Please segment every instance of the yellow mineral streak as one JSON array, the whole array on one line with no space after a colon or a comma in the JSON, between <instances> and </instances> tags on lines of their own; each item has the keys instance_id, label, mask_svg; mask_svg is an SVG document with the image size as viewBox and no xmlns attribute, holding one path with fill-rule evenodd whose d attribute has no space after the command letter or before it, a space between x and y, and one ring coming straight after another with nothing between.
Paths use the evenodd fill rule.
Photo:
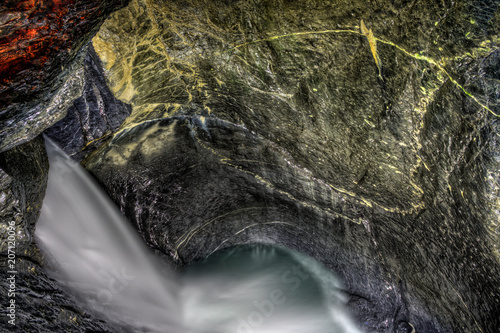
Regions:
<instances>
[{"instance_id":1,"label":"yellow mineral streak","mask_svg":"<svg viewBox=\"0 0 500 333\"><path fill-rule=\"evenodd\" d=\"M107 71L111 70L116 60L116 54L114 50L112 45L101 38L100 38L99 34L93 38L92 42L95 50L102 62L104 67Z\"/></svg>"},{"instance_id":2,"label":"yellow mineral streak","mask_svg":"<svg viewBox=\"0 0 500 333\"><path fill-rule=\"evenodd\" d=\"M136 141L118 146L112 144L110 145L111 149L107 152L105 158L109 158L112 164L123 166L127 164L132 154L136 151L139 146L141 146L141 152L146 158L150 158L154 156L154 154L159 154L163 149L164 140L168 140L172 133L170 132L165 132L160 138L160 140L151 140L149 145L144 145L145 142L148 142L148 137L155 134L159 129L159 124L155 124L148 129L144 131L141 135L136 138Z\"/></svg>"},{"instance_id":3,"label":"yellow mineral streak","mask_svg":"<svg viewBox=\"0 0 500 333\"><path fill-rule=\"evenodd\" d=\"M496 116L487 104L471 93L446 71L446 62L455 58L440 58L434 59L419 52L413 52L379 36L375 37L372 29L368 29L363 20L356 26L325 30L293 31L293 27L286 33L264 33L253 41L236 22L229 30L220 27L210 19L208 11L198 15L177 10L175 6L151 0L131 0L129 6L111 15L93 40L93 44L107 71L110 87L118 98L133 105L133 112L120 129L125 130L150 119L173 116L184 106L194 102L199 103L210 115L212 96L221 96L226 86L227 77L218 75L219 67L211 68L216 89L212 91L206 87L210 80L205 81L199 67L200 60L207 59L214 63L228 62L241 78L250 78L260 84L248 86L254 91L286 102L294 95L267 90L265 84L253 70L255 66L251 57L247 57L248 46L270 41L279 41L286 44L288 39L319 38L329 35L358 38L362 36L366 37L381 79L381 62L376 45L381 42L386 48L393 47L399 51L398 56L411 57L424 66L424 71L434 72L438 78L419 92L414 108L416 117L412 140L405 142L416 156L416 163L408 170L403 172L407 177L404 181L416 199L405 209L372 201L359 195L355 188L341 188L328 184L331 190L359 201L367 207L379 206L386 211L403 214L413 214L424 208L422 200L423 191L417 178L420 168L431 169L417 154L422 149L419 132L423 127L423 118L431 102L435 100L435 95L445 81L451 82L484 109ZM498 36L491 40L485 41L473 52L473 57L486 56L498 43ZM155 86L153 76L163 78L164 85L155 89L159 97L152 100L143 99L149 85ZM200 48L197 42L208 37L220 43L220 47L210 52ZM127 151L114 152L117 163L126 163ZM261 175L253 174L246 170L240 170L258 179L265 186L273 185ZM221 162L234 168L240 168L235 162L221 156ZM145 149L149 153L155 154L160 147L152 146ZM395 175L400 175L402 170L390 167L386 168ZM113 29L121 25L128 25L119 35ZM281 193L286 196L297 201L290 193ZM373 121L365 120L368 125L373 126ZM410 94L413 88L408 86ZM303 205L312 205L309 201ZM199 96L205 96L201 101Z\"/></svg>"},{"instance_id":4,"label":"yellow mineral streak","mask_svg":"<svg viewBox=\"0 0 500 333\"><path fill-rule=\"evenodd\" d=\"M363 20L361 20L360 23L360 28L362 33L367 39L369 43L370 49L375 60L378 70L380 79L382 79L383 80L381 72L381 64L377 51L376 40L371 29L367 29L365 25Z\"/></svg>"}]
</instances>

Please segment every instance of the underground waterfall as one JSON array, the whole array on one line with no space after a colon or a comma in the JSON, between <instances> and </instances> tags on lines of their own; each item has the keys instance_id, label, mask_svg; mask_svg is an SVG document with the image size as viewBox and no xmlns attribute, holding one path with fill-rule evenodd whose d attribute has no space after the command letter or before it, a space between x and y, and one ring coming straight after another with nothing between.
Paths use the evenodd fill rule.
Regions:
<instances>
[{"instance_id":1,"label":"underground waterfall","mask_svg":"<svg viewBox=\"0 0 500 333\"><path fill-rule=\"evenodd\" d=\"M219 250L202 261L192 265L182 272L174 272L148 249L138 235L80 165L69 158L48 139L46 145L50 163L49 181L36 234L37 241L49 260L53 276L91 312L127 332L236 332L241 333L290 332L359 332L344 306L346 300L339 280L326 268L310 257L284 248L261 244L253 244Z\"/></svg>"}]
</instances>

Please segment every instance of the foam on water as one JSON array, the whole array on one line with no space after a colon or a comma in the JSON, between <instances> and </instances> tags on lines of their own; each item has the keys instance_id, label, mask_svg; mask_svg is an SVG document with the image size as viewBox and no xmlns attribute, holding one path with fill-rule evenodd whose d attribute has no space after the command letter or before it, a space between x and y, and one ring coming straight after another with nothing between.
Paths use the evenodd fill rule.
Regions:
<instances>
[{"instance_id":1,"label":"foam on water","mask_svg":"<svg viewBox=\"0 0 500 333\"><path fill-rule=\"evenodd\" d=\"M218 251L202 262L191 266L180 276L165 268L165 264L151 253L143 241L123 217L108 197L104 194L83 169L47 140L47 149L50 165L48 186L36 232L37 242L48 258L53 259L52 276L78 298L87 309L119 326L121 331L137 332L236 333L310 333L359 332L344 308L339 281L330 271L308 256L282 248L260 245L246 246Z\"/></svg>"},{"instance_id":2,"label":"foam on water","mask_svg":"<svg viewBox=\"0 0 500 333\"><path fill-rule=\"evenodd\" d=\"M344 300L340 292L340 282L333 274L312 258L284 248L260 244L253 244L218 251L203 261L188 267L183 278L184 283L181 296L185 304L185 316L190 332L203 333L213 332L234 333L297 333L358 332L344 308Z\"/></svg>"}]
</instances>

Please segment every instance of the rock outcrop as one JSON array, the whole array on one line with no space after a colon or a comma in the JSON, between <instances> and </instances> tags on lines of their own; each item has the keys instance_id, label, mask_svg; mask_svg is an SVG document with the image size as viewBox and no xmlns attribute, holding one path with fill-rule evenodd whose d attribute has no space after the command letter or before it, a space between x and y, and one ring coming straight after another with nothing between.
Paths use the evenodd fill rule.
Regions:
<instances>
[{"instance_id":1,"label":"rock outcrop","mask_svg":"<svg viewBox=\"0 0 500 333\"><path fill-rule=\"evenodd\" d=\"M81 95L83 86L81 62L84 56L80 51L95 34L106 17L114 10L126 5L127 0L86 0L82 1L68 0L16 1L8 0L0 3L0 152L5 151L23 142L31 140L47 128L65 116L65 111L74 99Z\"/></svg>"},{"instance_id":2,"label":"rock outcrop","mask_svg":"<svg viewBox=\"0 0 500 333\"><path fill-rule=\"evenodd\" d=\"M1 183L0 206L0 226L1 230L0 238L2 241L0 245L0 253L6 254L8 246L7 237L8 239L7 227L14 227L16 243L16 250L21 252L27 249L33 240L36 222L38 218L46 188L48 171L48 161L44 146L43 139L38 138L4 153L0 153L0 179Z\"/></svg>"},{"instance_id":3,"label":"rock outcrop","mask_svg":"<svg viewBox=\"0 0 500 333\"><path fill-rule=\"evenodd\" d=\"M495 332L500 325L500 123L499 118L500 18L499 1L345 1L167 1L131 0L129 5L111 15L92 42L106 70L101 73L94 55L77 52L98 25L85 25L70 32L82 36L77 42L61 36L61 46L51 48L47 59L36 41L45 31L24 32L9 27L23 26L24 13L2 16L0 51L7 41L14 41L12 61L2 78L2 108L0 112L0 152L35 137L65 114L64 110L73 105L65 122L49 130L76 158L80 158L153 249L182 266L227 246L251 243L281 244L315 257L337 273L345 282L349 306L365 332ZM25 236L26 258L20 264L24 314L36 324L23 323L27 331L47 327L78 331L111 329L79 310L41 271L37 251ZM3 216L17 218L19 232L31 233L38 209L24 210L15 184L25 184L34 196L23 205L35 208L44 193L34 191L35 178L43 186L46 164L39 140L2 153ZM62 1L43 1L33 8L28 1L21 1L19 7L44 22L40 12L52 12L56 32L67 26L58 22ZM67 7L69 17L75 8L90 8L89 14L99 23L111 2L96 9L90 0ZM15 167L25 162L25 168L42 167L31 177ZM103 138L110 139L88 156L86 148ZM84 77L84 64L99 77L98 81ZM32 36L33 43L17 43L16 36ZM112 93L123 102L117 102L106 89L101 75L105 75ZM28 147L35 159L19 158ZM117 124L130 109L124 103L131 104L131 113L117 129ZM101 114L101 106L112 113L106 119ZM33 82L27 82L29 73L37 73ZM9 0L0 10L17 4ZM64 134L76 130L76 137Z\"/></svg>"},{"instance_id":4,"label":"rock outcrop","mask_svg":"<svg viewBox=\"0 0 500 333\"><path fill-rule=\"evenodd\" d=\"M45 131L44 133L63 149L67 154L77 161L81 161L85 157L115 132L116 132L131 111L131 106L116 99L107 86L101 63L92 46L89 45L84 64L84 86L82 96L73 101L73 105L68 108L66 117L61 120Z\"/></svg>"},{"instance_id":5,"label":"rock outcrop","mask_svg":"<svg viewBox=\"0 0 500 333\"><path fill-rule=\"evenodd\" d=\"M496 330L500 303L498 179L499 114L497 70L500 62L498 2L407 2L391 5L386 2L303 1L202 3L194 0L181 3L132 0L129 6L113 14L92 42L104 63L112 91L134 109L119 133L85 163L151 246L184 264L205 256L220 247L253 242L278 243L315 256L345 279L352 309L366 332L398 331L429 331L486 332Z\"/></svg>"}]
</instances>

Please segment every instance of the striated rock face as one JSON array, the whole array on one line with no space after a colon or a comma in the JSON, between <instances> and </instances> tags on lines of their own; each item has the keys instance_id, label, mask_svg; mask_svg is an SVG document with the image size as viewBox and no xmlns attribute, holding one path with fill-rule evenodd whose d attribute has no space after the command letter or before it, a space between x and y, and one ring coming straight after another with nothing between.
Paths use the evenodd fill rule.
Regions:
<instances>
[{"instance_id":1,"label":"striated rock face","mask_svg":"<svg viewBox=\"0 0 500 333\"><path fill-rule=\"evenodd\" d=\"M7 279L11 275L3 268L7 266L7 257L0 255L0 265L2 269L0 273L0 317L0 331L5 332L23 333L28 332L117 332L104 322L91 316L80 309L77 301L66 293L55 281L46 275L47 265L34 243L25 250L17 252L16 261L16 288L15 292L16 310L16 326L10 325L6 316L10 298L8 292L10 285Z\"/></svg>"},{"instance_id":2,"label":"striated rock face","mask_svg":"<svg viewBox=\"0 0 500 333\"><path fill-rule=\"evenodd\" d=\"M81 70L78 65L78 52L96 32L106 16L114 10L127 4L127 0L115 0L111 1L93 0L76 1L72 0L15 1L7 0L0 3L0 151L5 151L18 144L33 138L65 115L64 112L69 103L81 93L82 85Z\"/></svg>"},{"instance_id":3,"label":"striated rock face","mask_svg":"<svg viewBox=\"0 0 500 333\"><path fill-rule=\"evenodd\" d=\"M108 71L111 88L119 98L133 104L133 115L125 123L127 127L145 120L181 114L213 115L237 124L242 124L285 148L318 178L342 185L342 192L357 197L368 206L378 206L390 212L413 215L424 208L423 189L418 185L419 171L424 168L421 155L425 114L440 89L448 84L473 96L468 100L475 104L478 118L500 113L495 93L499 84L488 78L495 73L473 77L484 59L494 63L497 56L495 48L499 40L493 23L479 28L465 4L449 7L428 8L427 3L385 8L385 2L375 5L385 10L365 23L375 32L376 53L383 79L378 78L379 72L368 41L358 26L360 19L369 17L370 9L358 4L329 1L266 4L261 12L246 2L227 2L199 9L196 1L187 2L182 6L177 3L134 0L128 7L113 14L93 41ZM470 78L465 85L451 78ZM452 15L443 23L438 17ZM429 13L430 17L423 20L421 12ZM492 33L484 34L484 28L490 29Z\"/></svg>"},{"instance_id":4,"label":"striated rock face","mask_svg":"<svg viewBox=\"0 0 500 333\"><path fill-rule=\"evenodd\" d=\"M111 90L134 109L119 133L85 161L88 167L152 247L174 258L181 264L199 259L221 247L256 242L281 244L306 253L324 262L345 280L352 309L365 332L410 331L489 332L498 328L500 301L499 120L498 71L500 67L498 2L411 1L394 4L384 1L301 1L221 2L132 0L129 6L113 14L92 41L106 68Z\"/></svg>"},{"instance_id":5,"label":"striated rock face","mask_svg":"<svg viewBox=\"0 0 500 333\"><path fill-rule=\"evenodd\" d=\"M124 214L129 216L151 247L173 258L181 265L203 258L218 249L239 244L254 243L278 244L306 253L319 259L339 275L346 284L345 292L349 297L349 304L365 332L391 332L411 324L419 331L430 331L442 329L441 324L431 316L428 308L407 292L409 275L416 274L397 262L390 250L384 250L377 243L380 226L386 219L382 210L368 210L361 207L355 199L344 196L297 164L293 158L277 145L240 126L213 118L187 117L175 117L145 122L116 136L111 145L101 149L101 153L87 164L88 168L104 185L115 201L119 202ZM405 233L398 232L390 246L391 250L407 242ZM411 220L396 221L408 229Z\"/></svg>"},{"instance_id":6,"label":"striated rock face","mask_svg":"<svg viewBox=\"0 0 500 333\"><path fill-rule=\"evenodd\" d=\"M131 107L115 98L109 89L106 84L102 66L92 46L90 45L85 58L84 67L84 74L85 82L82 96L73 101L73 105L68 108L66 117L61 120L43 133L49 137L56 143L70 156L75 160L80 161L103 142L107 138L117 130L125 119L131 113Z\"/></svg>"},{"instance_id":7,"label":"striated rock face","mask_svg":"<svg viewBox=\"0 0 500 333\"><path fill-rule=\"evenodd\" d=\"M47 183L48 169L48 161L44 145L43 139L39 138L19 146L7 152L0 154L0 180L1 184L0 193L0 254L7 254L7 228L14 220L15 228L15 234L17 251L23 251L28 248L33 239L35 228L35 224L38 219Z\"/></svg>"}]
</instances>

